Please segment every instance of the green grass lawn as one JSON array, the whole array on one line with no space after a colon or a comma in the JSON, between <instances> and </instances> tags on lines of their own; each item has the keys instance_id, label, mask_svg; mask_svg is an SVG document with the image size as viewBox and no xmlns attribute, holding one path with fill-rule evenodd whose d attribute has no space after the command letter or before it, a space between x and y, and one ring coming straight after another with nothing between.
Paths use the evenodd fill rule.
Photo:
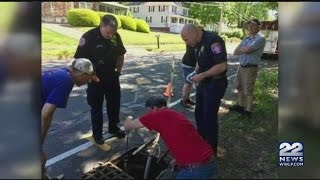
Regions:
<instances>
[{"instance_id":1,"label":"green grass lawn","mask_svg":"<svg viewBox=\"0 0 320 180\"><path fill-rule=\"evenodd\" d=\"M168 33L156 32L144 33L131 31L122 29L118 29L118 32L120 35L124 44L127 45L153 45L153 44L157 45L157 39L155 36L159 34L160 36L159 41L160 43L173 44L184 44L183 40L181 38L180 34L174 34ZM93 28L91 27L79 27L75 29L77 29L83 32L85 32Z\"/></svg>"},{"instance_id":2,"label":"green grass lawn","mask_svg":"<svg viewBox=\"0 0 320 180\"><path fill-rule=\"evenodd\" d=\"M76 50L78 44L78 40L63 35L50 30L45 28L42 28L42 58L43 60L54 59L60 59L69 58L73 56Z\"/></svg>"},{"instance_id":3,"label":"green grass lawn","mask_svg":"<svg viewBox=\"0 0 320 180\"><path fill-rule=\"evenodd\" d=\"M122 38L125 47L130 46L138 46L147 50L147 51L158 52L163 51L161 52L178 51L185 51L185 45L181 38L179 34L160 33L160 47L158 50L157 44L157 40L155 36L157 33L152 32L148 34L136 32L125 30L120 29L119 32ZM42 60L50 60L71 58L74 54L76 50L78 43L78 39L71 38L66 36L50 30L46 28L42 28ZM76 28L84 32L92 28Z\"/></svg>"},{"instance_id":4,"label":"green grass lawn","mask_svg":"<svg viewBox=\"0 0 320 180\"><path fill-rule=\"evenodd\" d=\"M278 117L277 119L278 110L277 106L278 102L278 68L277 67L273 68L260 69L255 87L255 107L251 119L241 117L239 114L231 112L221 117L221 122L219 129L220 138L219 139L221 151L219 162L221 163L219 168L218 177L220 179L232 179L236 177L240 179L245 179L249 178L256 179L278 179L277 168L278 124Z\"/></svg>"},{"instance_id":5,"label":"green grass lawn","mask_svg":"<svg viewBox=\"0 0 320 180\"><path fill-rule=\"evenodd\" d=\"M0 33L6 33L10 27L13 19L15 17L17 4L16 2L0 2Z\"/></svg>"}]
</instances>

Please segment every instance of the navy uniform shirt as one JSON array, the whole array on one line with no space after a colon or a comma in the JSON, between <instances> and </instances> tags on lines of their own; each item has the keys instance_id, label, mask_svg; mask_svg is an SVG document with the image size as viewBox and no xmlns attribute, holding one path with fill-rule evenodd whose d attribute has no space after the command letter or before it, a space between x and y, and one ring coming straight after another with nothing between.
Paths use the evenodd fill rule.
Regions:
<instances>
[{"instance_id":1,"label":"navy uniform shirt","mask_svg":"<svg viewBox=\"0 0 320 180\"><path fill-rule=\"evenodd\" d=\"M216 34L211 32L203 31L201 42L195 46L195 49L196 57L199 67L199 74L208 70L212 67L223 62L227 62L227 54L224 40L219 36ZM220 75L226 74L227 70L221 74Z\"/></svg>"},{"instance_id":2,"label":"navy uniform shirt","mask_svg":"<svg viewBox=\"0 0 320 180\"><path fill-rule=\"evenodd\" d=\"M118 57L125 54L126 50L123 45L120 35L117 33L110 39L105 39L102 35L99 26L95 28L90 30L85 33L80 40L78 47L74 56L74 58L86 58L90 60L94 65L97 76L100 77L105 75L109 73L114 73L116 68L117 62Z\"/></svg>"}]
</instances>

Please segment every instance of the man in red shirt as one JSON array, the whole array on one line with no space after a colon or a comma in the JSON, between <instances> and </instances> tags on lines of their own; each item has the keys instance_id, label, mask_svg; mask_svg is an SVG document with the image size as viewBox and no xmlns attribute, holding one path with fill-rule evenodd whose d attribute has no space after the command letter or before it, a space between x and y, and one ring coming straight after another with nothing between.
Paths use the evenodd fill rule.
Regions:
<instances>
[{"instance_id":1,"label":"man in red shirt","mask_svg":"<svg viewBox=\"0 0 320 180\"><path fill-rule=\"evenodd\" d=\"M162 97L152 96L146 102L146 107L148 108L148 112L141 117L133 120L127 118L124 124L125 130L136 129L146 127L147 129L159 132L169 150L174 158L172 165L177 165L177 171L172 173L177 174L176 178L204 178L208 179L216 173L217 167L213 151L210 145L199 135L197 131L184 114L183 114L167 108L166 100Z\"/></svg>"}]
</instances>

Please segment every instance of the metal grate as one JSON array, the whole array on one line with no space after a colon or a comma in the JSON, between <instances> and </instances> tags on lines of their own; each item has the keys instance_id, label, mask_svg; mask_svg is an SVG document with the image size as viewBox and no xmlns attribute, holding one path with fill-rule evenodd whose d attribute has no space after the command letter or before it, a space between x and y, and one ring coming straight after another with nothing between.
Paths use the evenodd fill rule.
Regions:
<instances>
[{"instance_id":1,"label":"metal grate","mask_svg":"<svg viewBox=\"0 0 320 180\"><path fill-rule=\"evenodd\" d=\"M113 163L109 162L106 163L101 165L96 168L95 168L82 176L82 179L134 179L134 178L115 165Z\"/></svg>"}]
</instances>

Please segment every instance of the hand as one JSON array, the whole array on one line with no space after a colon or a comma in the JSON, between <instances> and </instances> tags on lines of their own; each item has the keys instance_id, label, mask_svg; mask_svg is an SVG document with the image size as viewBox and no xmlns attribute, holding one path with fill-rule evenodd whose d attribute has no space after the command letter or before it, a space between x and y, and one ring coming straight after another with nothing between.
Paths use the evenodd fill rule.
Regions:
<instances>
[{"instance_id":1,"label":"hand","mask_svg":"<svg viewBox=\"0 0 320 180\"><path fill-rule=\"evenodd\" d=\"M91 79L96 82L100 82L100 80L96 75L92 75Z\"/></svg>"},{"instance_id":2,"label":"hand","mask_svg":"<svg viewBox=\"0 0 320 180\"><path fill-rule=\"evenodd\" d=\"M133 120L133 117L131 116L127 116L126 120Z\"/></svg>"},{"instance_id":3,"label":"hand","mask_svg":"<svg viewBox=\"0 0 320 180\"><path fill-rule=\"evenodd\" d=\"M121 76L121 72L117 71L116 70L116 74L119 76Z\"/></svg>"},{"instance_id":4,"label":"hand","mask_svg":"<svg viewBox=\"0 0 320 180\"><path fill-rule=\"evenodd\" d=\"M192 81L196 84L197 84L205 78L203 74L204 73L199 73L201 74L197 74L191 78Z\"/></svg>"}]
</instances>

